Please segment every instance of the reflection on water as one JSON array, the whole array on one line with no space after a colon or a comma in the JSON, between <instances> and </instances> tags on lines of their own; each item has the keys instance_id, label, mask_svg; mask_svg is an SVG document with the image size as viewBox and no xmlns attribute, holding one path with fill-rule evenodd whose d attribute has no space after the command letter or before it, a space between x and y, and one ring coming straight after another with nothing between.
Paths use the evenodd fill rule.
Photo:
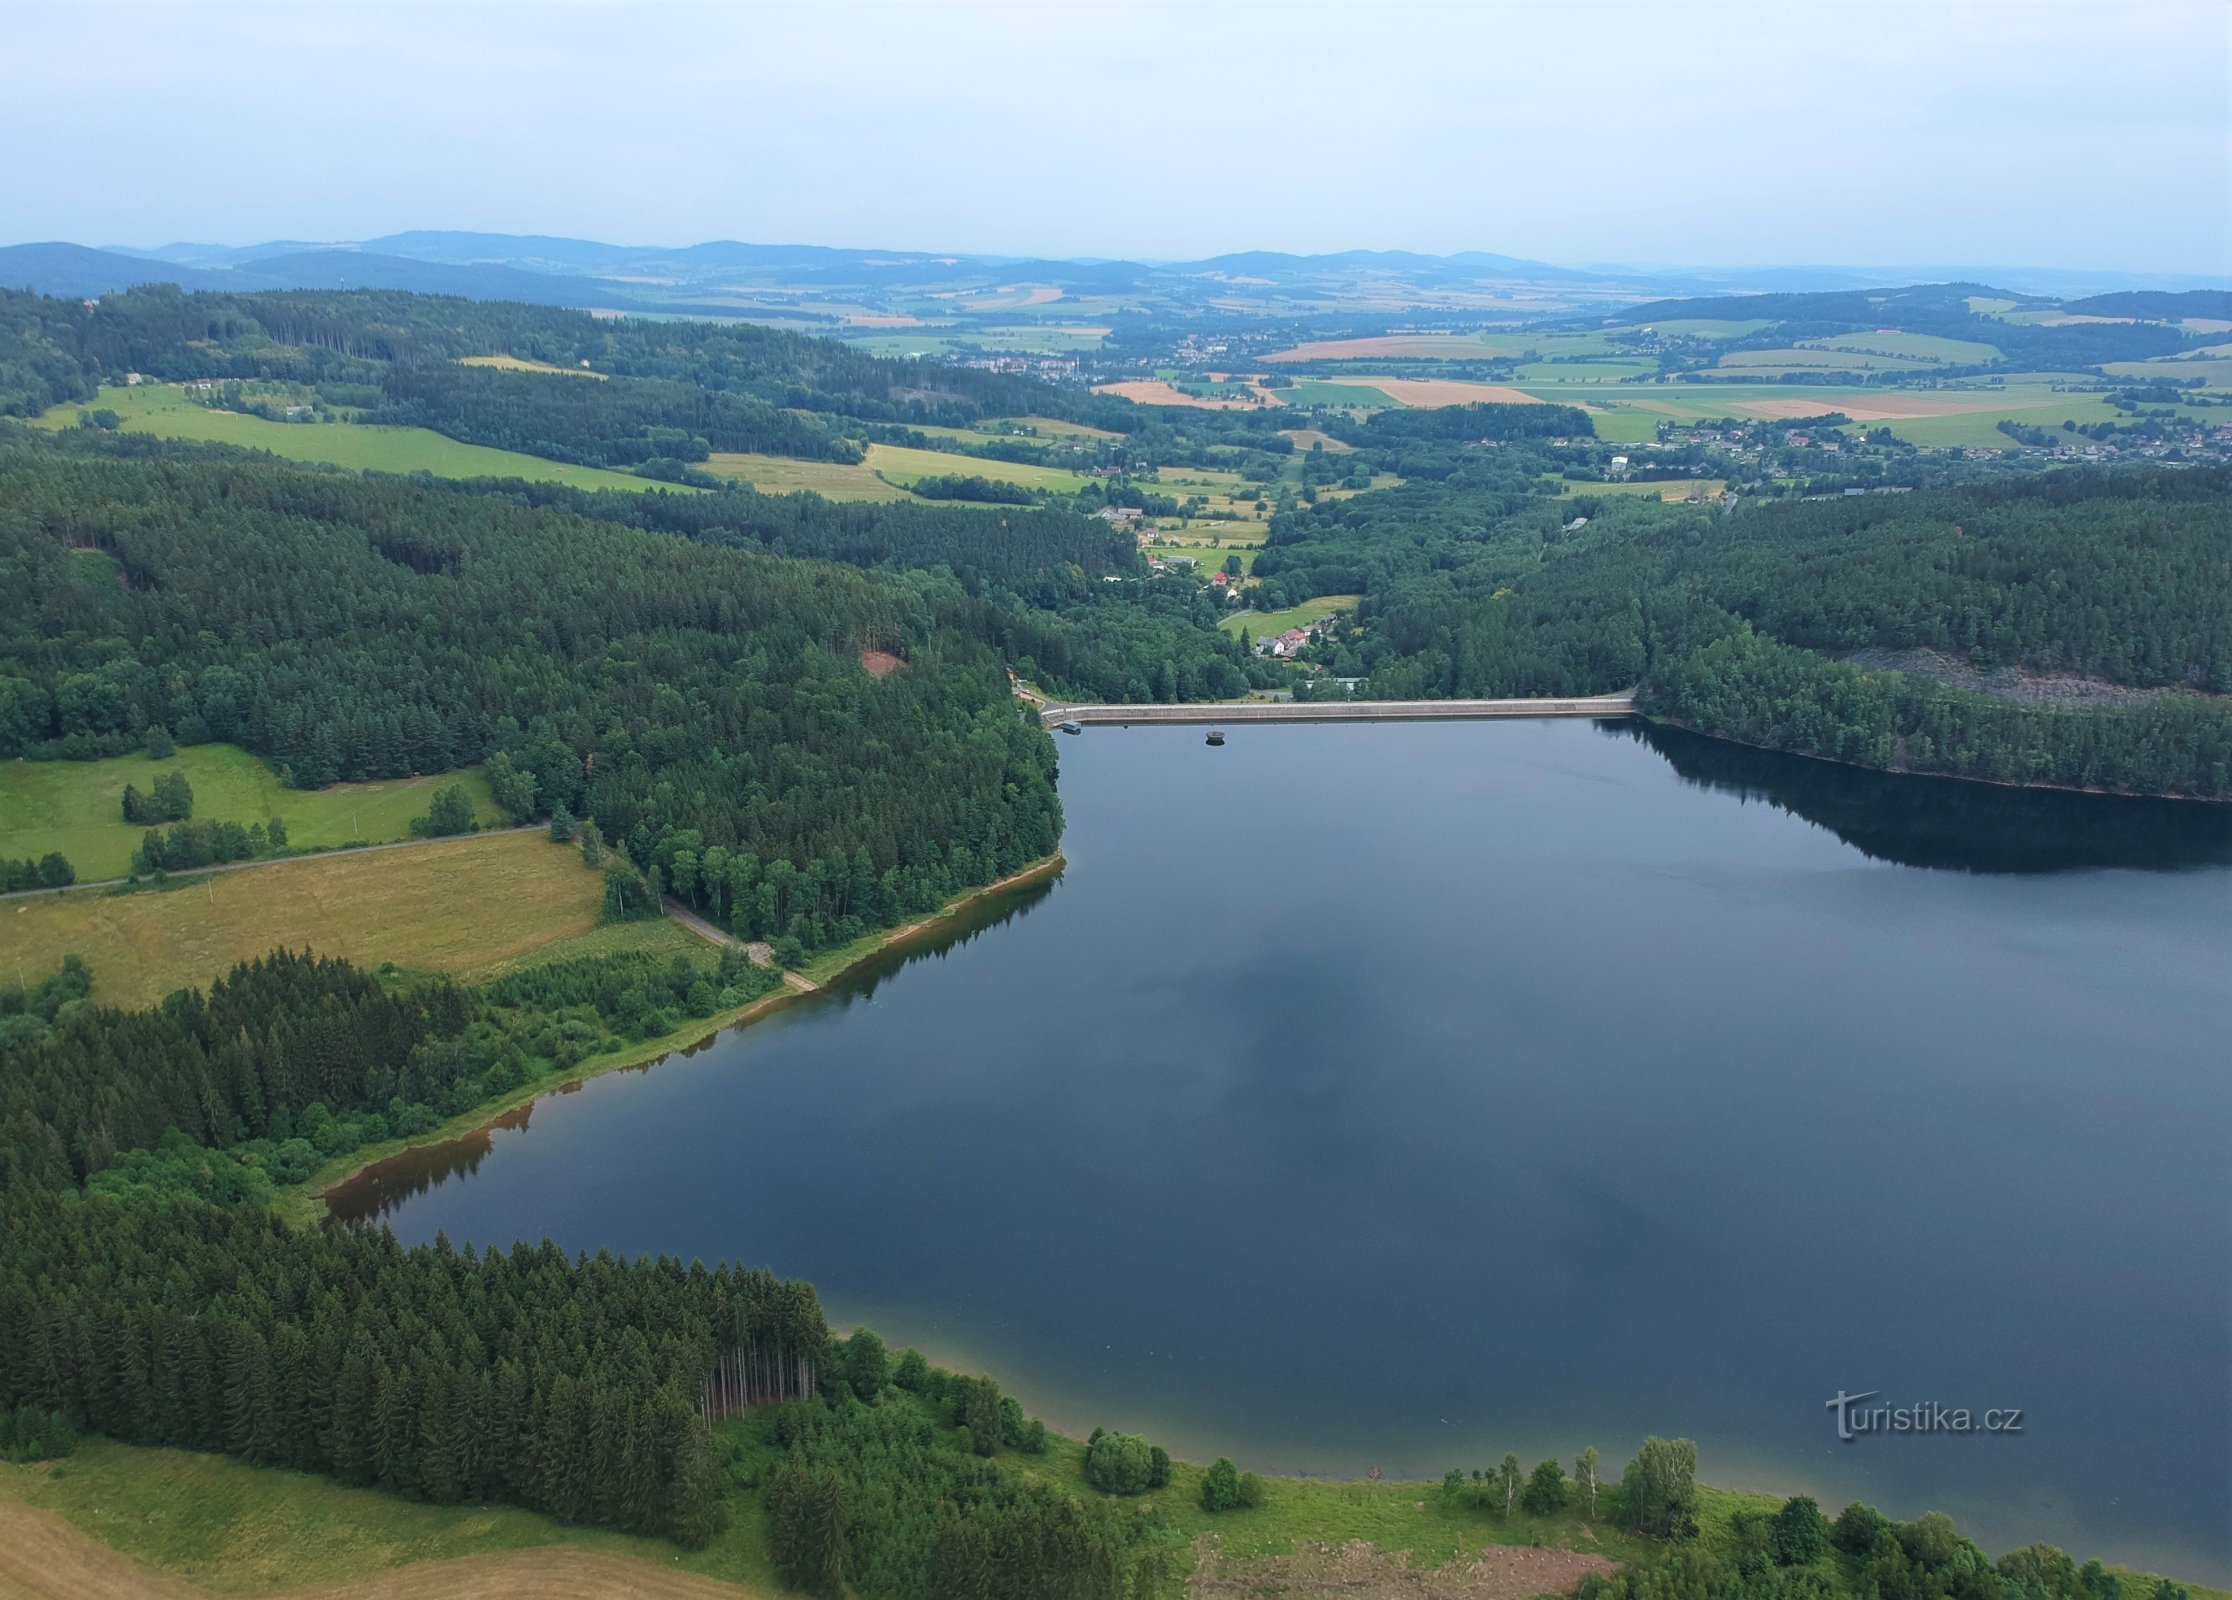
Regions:
<instances>
[{"instance_id":1,"label":"reflection on water","mask_svg":"<svg viewBox=\"0 0 2232 1600\"><path fill-rule=\"evenodd\" d=\"M1684 779L1702 788L1771 804L1829 830L1873 859L1904 865L1988 873L2042 873L2084 868L2176 869L2232 864L2232 805L2085 794L1894 774L1764 750L1633 719L1595 724L1607 733L1648 745Z\"/></svg>"},{"instance_id":2,"label":"reflection on water","mask_svg":"<svg viewBox=\"0 0 2232 1600\"><path fill-rule=\"evenodd\" d=\"M952 914L894 940L845 971L842 977L816 991L791 998L784 1009L842 1010L857 1002L872 1001L878 988L911 963L944 960L990 931L1026 916L1053 892L1059 871L1014 887L982 895ZM375 1219L451 1180L472 1175L488 1155L498 1132L526 1133L539 1100L529 1102L456 1139L415 1147L370 1164L323 1194L330 1221L339 1225ZM614 1071L627 1074L644 1073L675 1055L688 1059L715 1047L725 1030L715 1030L687 1046ZM573 1094L583 1089L582 1079L549 1089L548 1094Z\"/></svg>"},{"instance_id":3,"label":"reflection on water","mask_svg":"<svg viewBox=\"0 0 2232 1600\"><path fill-rule=\"evenodd\" d=\"M1649 1432L1697 1438L1709 1481L1954 1516L1990 1548L2034 1540L2218 1583L2232 1571L2232 1322L2217 1264L2232 1256L2232 1079L2223 1071L2232 892L2216 811L1906 779L1574 722L1248 726L1206 751L1196 729L1095 730L1063 747L1072 865L1059 885L1004 898L658 1071L603 1075L398 1185L382 1218L402 1237L735 1261L815 1283L836 1324L965 1355L1052 1422L1142 1431L1178 1455L1273 1470L1414 1477L1597 1446L1616 1462ZM2021 1441L1835 1440L1823 1402L1840 1388L1920 1402L2028 1407Z\"/></svg>"}]
</instances>

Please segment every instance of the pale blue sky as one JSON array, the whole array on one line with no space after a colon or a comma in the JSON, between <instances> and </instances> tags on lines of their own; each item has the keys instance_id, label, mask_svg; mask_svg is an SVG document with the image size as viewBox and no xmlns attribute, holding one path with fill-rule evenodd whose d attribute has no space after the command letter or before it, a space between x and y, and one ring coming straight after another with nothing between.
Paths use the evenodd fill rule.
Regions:
<instances>
[{"instance_id":1,"label":"pale blue sky","mask_svg":"<svg viewBox=\"0 0 2232 1600\"><path fill-rule=\"evenodd\" d=\"M86 243L362 238L410 227L536 232L673 245L707 238L1169 259L1243 248L1489 250L1562 262L2000 264L2191 273L2232 273L2232 7L2223 0L1772 0L1306 4L1306 0L1110 4L590 3L49 4L0 5L0 243L64 237Z\"/></svg>"}]
</instances>

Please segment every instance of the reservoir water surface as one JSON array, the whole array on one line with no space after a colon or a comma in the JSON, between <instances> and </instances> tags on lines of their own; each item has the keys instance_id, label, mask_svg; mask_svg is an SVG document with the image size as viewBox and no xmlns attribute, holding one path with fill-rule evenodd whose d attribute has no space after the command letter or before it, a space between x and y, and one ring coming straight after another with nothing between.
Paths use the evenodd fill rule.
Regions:
<instances>
[{"instance_id":1,"label":"reservoir water surface","mask_svg":"<svg viewBox=\"0 0 2232 1600\"><path fill-rule=\"evenodd\" d=\"M990 1373L1056 1426L1141 1429L1178 1454L1270 1471L1421 1476L1597 1448L1615 1465L1648 1433L1695 1437L1708 1482L1952 1514L1994 1551L2034 1539L2212 1582L2232 1579L2232 809L2039 794L1864 774L1611 723L1242 726L1217 750L1195 728L1099 727L1061 743L1069 866L1059 879L990 904L955 931L689 1053L544 1099L513 1126L390 1165L345 1197L404 1236L738 1259L816 1283L834 1321ZM1837 1436L1828 1399L1842 1390L1897 1405L2021 1411L2020 1433Z\"/></svg>"}]
</instances>

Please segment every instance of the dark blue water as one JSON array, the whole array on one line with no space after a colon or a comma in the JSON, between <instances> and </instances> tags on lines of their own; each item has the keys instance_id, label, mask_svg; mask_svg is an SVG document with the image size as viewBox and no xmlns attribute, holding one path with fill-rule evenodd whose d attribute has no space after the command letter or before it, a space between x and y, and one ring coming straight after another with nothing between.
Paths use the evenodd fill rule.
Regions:
<instances>
[{"instance_id":1,"label":"dark blue water","mask_svg":"<svg viewBox=\"0 0 2232 1600\"><path fill-rule=\"evenodd\" d=\"M740 1258L817 1283L834 1319L990 1372L1057 1425L1140 1428L1182 1455L1274 1471L1421 1476L1596 1447L1619 1462L1647 1432L1695 1436L1710 1482L1951 1513L1993 1549L2031 1540L2223 1582L2232 1559L2232 812L1896 780L1577 722L1240 728L1216 751L1193 729L1098 728L1062 744L1070 868L968 933L649 1071L599 1078L475 1144L394 1173L383 1197L400 1235ZM1841 1388L1906 1403L2023 1409L2021 1435L1835 1438L1824 1402Z\"/></svg>"}]
</instances>

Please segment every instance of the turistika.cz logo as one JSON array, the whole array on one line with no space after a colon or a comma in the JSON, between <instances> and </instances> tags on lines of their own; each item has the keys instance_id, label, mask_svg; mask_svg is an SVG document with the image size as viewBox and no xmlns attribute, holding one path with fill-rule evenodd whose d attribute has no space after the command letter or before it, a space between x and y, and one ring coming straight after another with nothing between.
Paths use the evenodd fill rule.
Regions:
<instances>
[{"instance_id":1,"label":"turistika.cz logo","mask_svg":"<svg viewBox=\"0 0 2232 1600\"><path fill-rule=\"evenodd\" d=\"M1910 1406L1867 1406L1881 1391L1867 1391L1852 1395L1840 1390L1825 1406L1836 1414L1837 1437L1844 1442L1855 1442L1865 1434L2021 1434L2024 1430L2022 1408L1992 1408L1979 1411L1927 1401Z\"/></svg>"}]
</instances>

